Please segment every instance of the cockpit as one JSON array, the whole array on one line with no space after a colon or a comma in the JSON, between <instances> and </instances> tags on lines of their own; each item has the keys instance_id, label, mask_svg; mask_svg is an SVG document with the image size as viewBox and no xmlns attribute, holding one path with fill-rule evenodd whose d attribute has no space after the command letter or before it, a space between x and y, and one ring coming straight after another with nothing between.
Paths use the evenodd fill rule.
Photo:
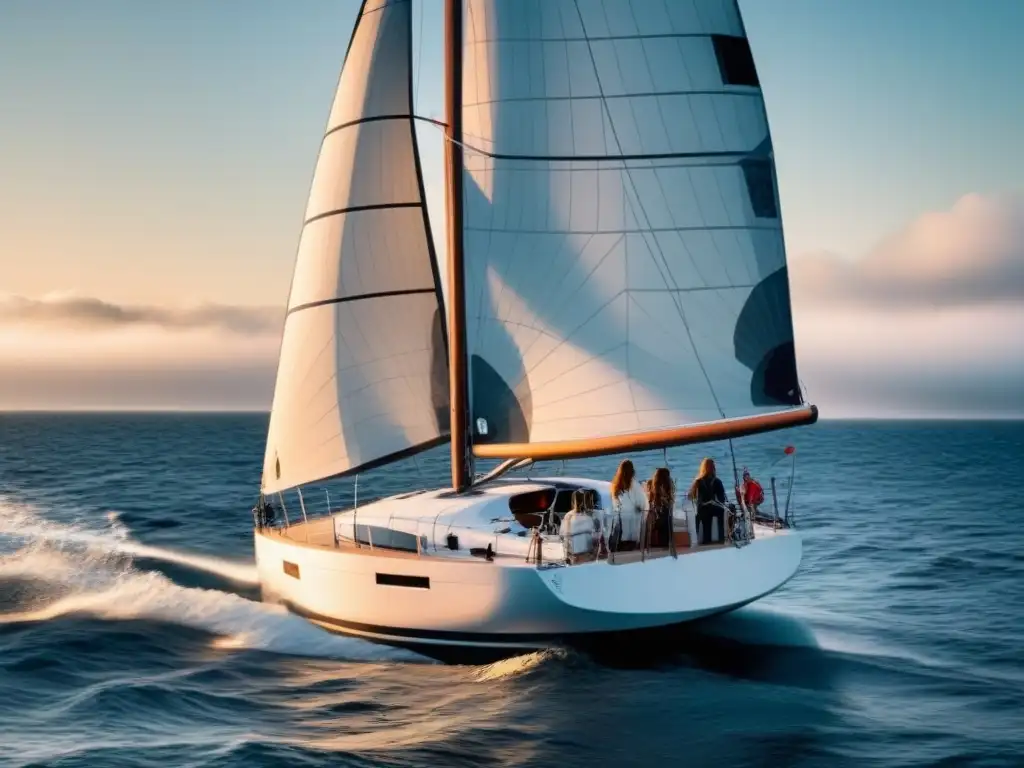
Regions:
<instances>
[{"instance_id":1,"label":"cockpit","mask_svg":"<svg viewBox=\"0 0 1024 768\"><path fill-rule=\"evenodd\" d=\"M601 509L600 495L595 489L568 485L564 487L548 487L511 496L509 500L510 509L517 522L525 528L539 528L540 533L557 534L563 517L572 507L574 493L581 489L584 493L589 507L596 510Z\"/></svg>"}]
</instances>

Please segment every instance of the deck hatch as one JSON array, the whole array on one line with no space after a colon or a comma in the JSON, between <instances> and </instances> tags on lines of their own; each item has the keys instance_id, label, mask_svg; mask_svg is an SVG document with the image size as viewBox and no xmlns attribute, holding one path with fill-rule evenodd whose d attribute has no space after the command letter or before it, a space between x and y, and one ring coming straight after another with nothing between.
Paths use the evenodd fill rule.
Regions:
<instances>
[{"instance_id":1,"label":"deck hatch","mask_svg":"<svg viewBox=\"0 0 1024 768\"><path fill-rule=\"evenodd\" d=\"M384 585L426 589L430 589L429 577L381 573L376 573L376 583L379 585Z\"/></svg>"}]
</instances>

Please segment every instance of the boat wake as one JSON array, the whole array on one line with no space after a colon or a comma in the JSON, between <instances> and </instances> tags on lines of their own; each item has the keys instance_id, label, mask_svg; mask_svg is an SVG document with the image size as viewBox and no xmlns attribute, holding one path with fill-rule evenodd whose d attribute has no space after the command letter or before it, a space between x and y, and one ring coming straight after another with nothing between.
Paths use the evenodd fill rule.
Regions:
<instances>
[{"instance_id":1,"label":"boat wake","mask_svg":"<svg viewBox=\"0 0 1024 768\"><path fill-rule=\"evenodd\" d=\"M563 649L549 649L524 654L497 661L481 667L473 672L472 679L476 682L494 682L533 673L550 662L563 661L567 658L568 652Z\"/></svg>"},{"instance_id":2,"label":"boat wake","mask_svg":"<svg viewBox=\"0 0 1024 768\"><path fill-rule=\"evenodd\" d=\"M115 516L109 516L105 530L55 523L42 518L33 508L7 502L0 503L0 625L44 622L66 617L83 616L114 621L149 620L192 628L215 635L212 646L222 649L248 649L288 655L318 657L352 661L426 661L414 653L328 633L277 606L253 601L230 592L181 586L159 571L138 570L133 557L162 559L207 570L228 578L243 575L242 566L234 563L133 543Z\"/></svg>"},{"instance_id":3,"label":"boat wake","mask_svg":"<svg viewBox=\"0 0 1024 768\"><path fill-rule=\"evenodd\" d=\"M0 536L14 540L45 541L66 547L82 547L176 564L207 573L241 584L250 585L259 584L255 565L222 558L207 556L161 547L149 546L133 540L116 512L108 512L107 517L108 526L99 530L80 524L55 523L42 517L31 507L0 498Z\"/></svg>"}]
</instances>

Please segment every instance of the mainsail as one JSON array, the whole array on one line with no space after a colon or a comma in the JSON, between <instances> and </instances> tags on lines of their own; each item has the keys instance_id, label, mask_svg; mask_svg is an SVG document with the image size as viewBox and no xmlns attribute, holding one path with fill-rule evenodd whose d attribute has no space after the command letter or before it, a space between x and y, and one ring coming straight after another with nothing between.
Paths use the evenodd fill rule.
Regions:
<instances>
[{"instance_id":1,"label":"mainsail","mask_svg":"<svg viewBox=\"0 0 1024 768\"><path fill-rule=\"evenodd\" d=\"M442 294L428 221L413 124L411 52L411 3L407 0L364 0L348 51L316 167L299 244L285 323L263 471L263 493L270 493L375 466L443 442L448 434L448 376Z\"/></svg>"},{"instance_id":2,"label":"mainsail","mask_svg":"<svg viewBox=\"0 0 1024 768\"><path fill-rule=\"evenodd\" d=\"M803 405L796 367L787 270L771 140L761 88L738 8L733 0L464 0L462 62L463 246L472 441L476 456L571 457L730 436L814 421L817 410Z\"/></svg>"}]
</instances>

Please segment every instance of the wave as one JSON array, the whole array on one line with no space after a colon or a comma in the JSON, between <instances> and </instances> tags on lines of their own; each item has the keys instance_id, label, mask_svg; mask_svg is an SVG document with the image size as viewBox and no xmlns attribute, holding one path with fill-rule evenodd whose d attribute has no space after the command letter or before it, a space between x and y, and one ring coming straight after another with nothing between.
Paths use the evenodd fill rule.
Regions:
<instances>
[{"instance_id":1,"label":"wave","mask_svg":"<svg viewBox=\"0 0 1024 768\"><path fill-rule=\"evenodd\" d=\"M250 601L233 594L212 590L181 587L157 572L125 572L106 588L69 595L30 610L0 614L0 624L38 622L78 615L120 621L142 619L159 621L207 631L217 636L213 643L215 648L260 650L280 654L364 661L421 659L417 654L331 634L292 614L282 607Z\"/></svg>"},{"instance_id":2,"label":"wave","mask_svg":"<svg viewBox=\"0 0 1024 768\"><path fill-rule=\"evenodd\" d=\"M80 523L55 523L40 516L33 507L16 503L0 497L0 535L5 535L15 540L48 541L73 547L76 546L104 550L112 554L120 554L146 558L181 565L218 576L240 584L253 585L258 584L258 575L254 564L234 561L229 559L202 555L161 547L145 545L130 538L130 532L121 522L118 512L107 513L108 528L98 530Z\"/></svg>"},{"instance_id":3,"label":"wave","mask_svg":"<svg viewBox=\"0 0 1024 768\"><path fill-rule=\"evenodd\" d=\"M0 534L14 535L22 546L12 551L0 552L0 584L32 582L36 587L16 610L0 613L0 625L43 622L71 616L88 616L110 621L150 620L198 629L216 635L212 646L222 649L249 649L289 655L320 657L351 661L428 661L411 652L329 633L278 606L249 600L233 593L179 585L160 572L137 570L131 555L151 557L153 548L128 541L115 516L109 516L106 532L44 520L33 508L5 502ZM181 554L181 561L220 566L212 559ZM3 599L0 604L12 604L13 600Z\"/></svg>"},{"instance_id":4,"label":"wave","mask_svg":"<svg viewBox=\"0 0 1024 768\"><path fill-rule=\"evenodd\" d=\"M534 672L550 661L564 661L569 654L565 649L553 648L523 654L494 662L474 670L471 678L476 682L491 682L504 680Z\"/></svg>"}]
</instances>

